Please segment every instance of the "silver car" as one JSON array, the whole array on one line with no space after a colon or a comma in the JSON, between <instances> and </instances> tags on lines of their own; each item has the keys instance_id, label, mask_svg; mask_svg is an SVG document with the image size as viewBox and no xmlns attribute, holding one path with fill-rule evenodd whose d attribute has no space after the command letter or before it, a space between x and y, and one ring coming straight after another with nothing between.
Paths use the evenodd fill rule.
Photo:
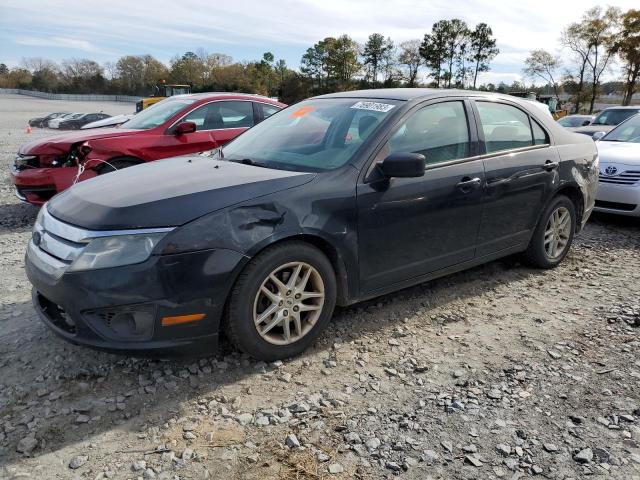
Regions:
<instances>
[{"instance_id":1,"label":"silver car","mask_svg":"<svg viewBox=\"0 0 640 480\"><path fill-rule=\"evenodd\" d=\"M583 127L587 126L591 124L595 117L594 115L568 115L557 120L557 123L563 127L571 131L575 131Z\"/></svg>"},{"instance_id":2,"label":"silver car","mask_svg":"<svg viewBox=\"0 0 640 480\"><path fill-rule=\"evenodd\" d=\"M600 178L595 210L598 211L623 215L640 217L640 115L635 115L619 125L596 143L598 148L600 161Z\"/></svg>"},{"instance_id":3,"label":"silver car","mask_svg":"<svg viewBox=\"0 0 640 480\"><path fill-rule=\"evenodd\" d=\"M594 140L602 137L599 136L612 130L623 121L639 113L640 113L640 106L618 106L616 107L610 107L605 109L598 114L588 126L576 129L574 131L594 138Z\"/></svg>"}]
</instances>

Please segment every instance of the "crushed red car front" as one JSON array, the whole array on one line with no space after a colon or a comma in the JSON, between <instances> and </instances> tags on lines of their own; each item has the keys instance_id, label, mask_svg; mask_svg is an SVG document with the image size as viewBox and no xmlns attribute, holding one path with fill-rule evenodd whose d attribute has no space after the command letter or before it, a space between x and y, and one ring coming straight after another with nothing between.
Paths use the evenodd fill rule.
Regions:
<instances>
[{"instance_id":1,"label":"crushed red car front","mask_svg":"<svg viewBox=\"0 0 640 480\"><path fill-rule=\"evenodd\" d=\"M87 141L98 138L127 135L136 132L117 129L102 129L98 132L77 132L31 141L21 146L10 171L11 180L15 187L17 197L21 200L36 205L42 205L56 194L68 188L76 182L96 176L96 171L87 169L78 173L78 161L84 159L80 147Z\"/></svg>"}]
</instances>

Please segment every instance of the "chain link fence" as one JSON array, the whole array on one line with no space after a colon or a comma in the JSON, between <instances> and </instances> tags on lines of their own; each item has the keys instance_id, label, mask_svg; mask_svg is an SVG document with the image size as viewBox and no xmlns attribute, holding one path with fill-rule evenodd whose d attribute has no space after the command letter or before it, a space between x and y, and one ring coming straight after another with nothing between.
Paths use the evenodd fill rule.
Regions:
<instances>
[{"instance_id":1,"label":"chain link fence","mask_svg":"<svg viewBox=\"0 0 640 480\"><path fill-rule=\"evenodd\" d=\"M0 88L0 94L14 94L23 95L51 100L76 101L102 101L125 102L135 103L142 98L138 96L120 95L81 94L57 94L30 90L18 89Z\"/></svg>"}]
</instances>

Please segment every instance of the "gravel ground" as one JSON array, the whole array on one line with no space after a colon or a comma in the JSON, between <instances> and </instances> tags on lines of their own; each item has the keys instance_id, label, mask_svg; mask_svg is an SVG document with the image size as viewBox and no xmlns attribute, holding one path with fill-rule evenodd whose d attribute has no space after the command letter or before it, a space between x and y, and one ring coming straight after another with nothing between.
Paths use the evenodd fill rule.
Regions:
<instances>
[{"instance_id":1,"label":"gravel ground","mask_svg":"<svg viewBox=\"0 0 640 480\"><path fill-rule=\"evenodd\" d=\"M317 345L300 358L268 364L254 361L223 345L221 353L206 358L138 359L93 352L61 341L38 321L31 306L22 257L36 209L17 203L6 172L18 146L28 138L23 129L28 117L54 109L73 109L90 106L4 96L0 98L0 246L2 251L0 289L0 478L167 479L213 478L280 479L356 478L459 479L529 478L572 479L592 477L640 480L640 221L601 215L591 220L562 266L552 271L533 271L512 257L339 311ZM129 105L104 105L105 112L128 111ZM32 136L49 134L35 130Z\"/></svg>"}]
</instances>

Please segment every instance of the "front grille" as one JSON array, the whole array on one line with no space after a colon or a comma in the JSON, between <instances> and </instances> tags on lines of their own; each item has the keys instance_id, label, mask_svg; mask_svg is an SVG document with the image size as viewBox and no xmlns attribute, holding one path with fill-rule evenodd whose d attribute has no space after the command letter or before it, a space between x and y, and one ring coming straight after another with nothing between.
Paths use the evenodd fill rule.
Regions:
<instances>
[{"instance_id":1,"label":"front grille","mask_svg":"<svg viewBox=\"0 0 640 480\"><path fill-rule=\"evenodd\" d=\"M32 238L36 247L58 260L68 265L70 265L75 259L79 257L86 243L77 241L71 231L74 228L59 221L50 215L45 211L40 222L36 223Z\"/></svg>"},{"instance_id":2,"label":"front grille","mask_svg":"<svg viewBox=\"0 0 640 480\"><path fill-rule=\"evenodd\" d=\"M629 185L633 185L640 182L640 171L632 170L628 170L613 176L608 176L605 174L601 174L599 178L599 182L605 184Z\"/></svg>"},{"instance_id":3,"label":"front grille","mask_svg":"<svg viewBox=\"0 0 640 480\"><path fill-rule=\"evenodd\" d=\"M637 204L631 204L615 202L610 202L606 201L596 200L595 205L596 207L615 210L624 211L632 211L637 208Z\"/></svg>"}]
</instances>

